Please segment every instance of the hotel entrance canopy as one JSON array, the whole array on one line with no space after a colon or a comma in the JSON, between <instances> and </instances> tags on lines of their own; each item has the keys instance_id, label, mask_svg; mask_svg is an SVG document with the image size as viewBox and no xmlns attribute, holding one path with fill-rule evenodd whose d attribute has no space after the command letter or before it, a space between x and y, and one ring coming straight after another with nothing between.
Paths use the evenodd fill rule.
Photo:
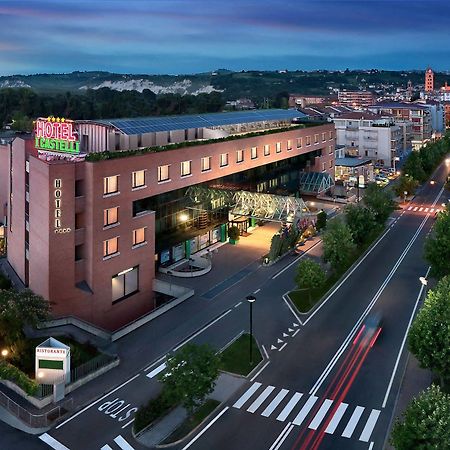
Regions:
<instances>
[{"instance_id":1,"label":"hotel entrance canopy","mask_svg":"<svg viewBox=\"0 0 450 450\"><path fill-rule=\"evenodd\" d=\"M246 216L261 220L293 222L294 218L308 215L309 211L305 202L300 198L239 190L236 191L223 189L209 188L202 186L190 186L185 194L195 203L204 202L210 204L213 209L220 207L226 206L230 207L230 212L235 215Z\"/></svg>"}]
</instances>

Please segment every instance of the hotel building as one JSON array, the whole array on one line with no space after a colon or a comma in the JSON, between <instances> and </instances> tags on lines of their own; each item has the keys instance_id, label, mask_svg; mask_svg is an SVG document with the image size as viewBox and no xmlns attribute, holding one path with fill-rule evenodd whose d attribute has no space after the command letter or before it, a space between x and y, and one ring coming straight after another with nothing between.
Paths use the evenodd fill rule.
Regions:
<instances>
[{"instance_id":1,"label":"hotel building","mask_svg":"<svg viewBox=\"0 0 450 450\"><path fill-rule=\"evenodd\" d=\"M335 128L332 123L312 123L304 117L295 123L302 114L294 110L266 110L185 116L73 122L52 118L37 120L35 135L16 137L10 144L0 145L0 202L8 252L8 263L25 285L51 302L54 317L73 316L109 330L114 330L160 307L152 286L159 267L173 264L218 241L226 241L229 221L239 225L242 231L265 217L256 213L240 216L233 215L233 193L239 191L286 196L302 195L302 176L312 174L330 187L334 181Z\"/></svg>"}]
</instances>

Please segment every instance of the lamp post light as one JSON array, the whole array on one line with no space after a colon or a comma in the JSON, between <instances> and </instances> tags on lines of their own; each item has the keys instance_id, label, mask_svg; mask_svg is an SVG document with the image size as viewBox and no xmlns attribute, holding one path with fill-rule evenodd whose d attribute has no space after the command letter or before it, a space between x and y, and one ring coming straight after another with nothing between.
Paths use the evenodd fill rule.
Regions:
<instances>
[{"instance_id":1,"label":"lamp post light","mask_svg":"<svg viewBox=\"0 0 450 450\"><path fill-rule=\"evenodd\" d=\"M406 199L408 192L409 191L404 191L404 203L406 203Z\"/></svg>"},{"instance_id":2,"label":"lamp post light","mask_svg":"<svg viewBox=\"0 0 450 450\"><path fill-rule=\"evenodd\" d=\"M256 300L255 296L249 294L246 298L249 304L250 308L250 342L249 347L250 355L249 353L250 359L249 357L250 365L254 364L253 363L253 357L252 350L253 344L252 346L253 337L253 333L252 314L253 304Z\"/></svg>"},{"instance_id":3,"label":"lamp post light","mask_svg":"<svg viewBox=\"0 0 450 450\"><path fill-rule=\"evenodd\" d=\"M6 358L7 357L9 353L8 349L2 349L1 353L2 357Z\"/></svg>"}]
</instances>

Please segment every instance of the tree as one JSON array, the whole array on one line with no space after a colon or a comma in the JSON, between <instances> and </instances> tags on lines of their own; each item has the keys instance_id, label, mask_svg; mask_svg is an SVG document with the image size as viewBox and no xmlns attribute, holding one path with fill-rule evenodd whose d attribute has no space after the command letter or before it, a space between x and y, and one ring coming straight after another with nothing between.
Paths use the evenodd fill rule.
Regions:
<instances>
[{"instance_id":1,"label":"tree","mask_svg":"<svg viewBox=\"0 0 450 450\"><path fill-rule=\"evenodd\" d=\"M377 227L377 225L373 211L366 207L349 204L345 209L346 221L352 234L354 242L357 244L361 244L365 242L371 234Z\"/></svg>"},{"instance_id":2,"label":"tree","mask_svg":"<svg viewBox=\"0 0 450 450\"><path fill-rule=\"evenodd\" d=\"M425 181L428 178L423 167L421 158L419 152L413 151L408 157L403 167L404 174L413 178L421 182Z\"/></svg>"},{"instance_id":3,"label":"tree","mask_svg":"<svg viewBox=\"0 0 450 450\"><path fill-rule=\"evenodd\" d=\"M172 399L177 402L181 402L191 415L195 408L202 403L207 395L212 392L217 378L219 374L219 358L214 351L209 345L201 345L187 344L179 351L168 359L166 371L158 378L163 382L165 393Z\"/></svg>"},{"instance_id":4,"label":"tree","mask_svg":"<svg viewBox=\"0 0 450 450\"><path fill-rule=\"evenodd\" d=\"M322 210L317 215L316 228L319 232L322 229L326 228L327 220L327 216L326 212Z\"/></svg>"},{"instance_id":5,"label":"tree","mask_svg":"<svg viewBox=\"0 0 450 450\"><path fill-rule=\"evenodd\" d=\"M450 444L450 395L442 392L438 386L433 385L412 401L403 414L401 420L397 420L394 425L391 434L391 443L397 450L448 449Z\"/></svg>"},{"instance_id":6,"label":"tree","mask_svg":"<svg viewBox=\"0 0 450 450\"><path fill-rule=\"evenodd\" d=\"M394 203L391 196L390 192L382 188L376 184L372 183L367 186L364 196L364 202L367 207L373 212L374 216L376 222L384 225L385 222L394 209Z\"/></svg>"},{"instance_id":7,"label":"tree","mask_svg":"<svg viewBox=\"0 0 450 450\"><path fill-rule=\"evenodd\" d=\"M42 297L33 293L31 290L18 291L8 290L0 291L0 335L7 345L11 345L16 344L23 339L23 329L26 325L34 327L41 322L49 319L50 315L50 307L49 302Z\"/></svg>"},{"instance_id":8,"label":"tree","mask_svg":"<svg viewBox=\"0 0 450 450\"><path fill-rule=\"evenodd\" d=\"M419 183L417 180L410 176L407 177L402 175L398 180L397 183L393 189L397 196L403 198L405 194L403 193L406 192L408 196L409 195L414 194L417 187L418 187Z\"/></svg>"},{"instance_id":9,"label":"tree","mask_svg":"<svg viewBox=\"0 0 450 450\"><path fill-rule=\"evenodd\" d=\"M429 291L423 307L419 312L411 327L409 334L409 347L412 353L416 356L422 367L427 368L439 375L442 385L445 381L450 379L450 275L441 279L434 290Z\"/></svg>"},{"instance_id":10,"label":"tree","mask_svg":"<svg viewBox=\"0 0 450 450\"><path fill-rule=\"evenodd\" d=\"M431 266L431 274L434 276L439 277L450 274L450 206L447 205L446 209L438 214L434 227L434 233L426 239L424 249L425 247L425 257Z\"/></svg>"},{"instance_id":11,"label":"tree","mask_svg":"<svg viewBox=\"0 0 450 450\"><path fill-rule=\"evenodd\" d=\"M355 246L350 228L345 223L337 219L335 219L328 224L327 229L323 236L324 260L330 263L334 271L338 271L347 266L355 250Z\"/></svg>"},{"instance_id":12,"label":"tree","mask_svg":"<svg viewBox=\"0 0 450 450\"><path fill-rule=\"evenodd\" d=\"M299 263L297 267L297 271L295 277L295 281L300 289L301 288L308 289L309 298L311 301L311 290L320 288L324 285L326 280L326 276L325 272L319 264L308 258L303 260Z\"/></svg>"}]
</instances>

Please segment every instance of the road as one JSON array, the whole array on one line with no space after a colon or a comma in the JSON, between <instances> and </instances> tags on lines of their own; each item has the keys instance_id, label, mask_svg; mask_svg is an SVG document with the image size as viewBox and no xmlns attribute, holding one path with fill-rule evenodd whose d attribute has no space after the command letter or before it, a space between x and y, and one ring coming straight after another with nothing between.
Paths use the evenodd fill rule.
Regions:
<instances>
[{"instance_id":1,"label":"road","mask_svg":"<svg viewBox=\"0 0 450 450\"><path fill-rule=\"evenodd\" d=\"M405 358L400 359L386 404L382 406L402 342L419 293L418 277L425 274L426 266L422 259L423 241L432 224L429 214L441 184L425 187L409 209L394 214L393 222L377 244L319 309L309 316L296 316L283 299L283 294L294 287L293 277L295 263L281 271L262 269L253 270L236 285L229 286L213 298L204 298L193 304L183 304L177 311L187 318L166 340L145 348L146 337L142 335L139 346L133 346L132 335L125 340L131 351L140 352L142 365L149 361L143 369L134 371L128 378L117 379L117 386L103 394L93 392L93 401L41 437L49 446L58 450L96 449L107 450L143 448L131 436L132 421L137 407L159 391L155 375L162 367L165 355L189 340L198 343L207 342L219 349L248 326L248 306L242 301L247 293L256 292L257 300L254 309L254 332L259 342L268 351L270 359L247 387L252 390L245 403L239 395L227 405L186 448L211 449L257 449L300 448L306 440L317 447L320 439L320 448L367 448L370 443L359 440L365 422L369 425L363 437L369 436L373 448L382 448ZM382 311L385 318L383 331L373 346L366 344L362 335L353 343L369 307ZM345 421L356 426L356 431L343 433L342 425ZM192 335L193 323L205 322L205 316L210 320ZM148 339L153 343L159 327L157 321ZM337 425L335 419L328 423L331 415L338 417L342 412L342 421ZM311 421L314 417L317 430L310 434ZM336 430L329 432L336 423ZM344 376L344 383L338 382Z\"/></svg>"},{"instance_id":2,"label":"road","mask_svg":"<svg viewBox=\"0 0 450 450\"><path fill-rule=\"evenodd\" d=\"M422 257L423 243L432 226L434 212L446 198L441 195L445 169L442 165L433 178L438 182L426 185L408 208L394 214L394 221L378 242L334 293L327 298L318 311L301 319L299 332L286 330L285 347L272 350L269 365L233 399L219 413L195 438L179 448L188 449L303 449L383 449L385 443L401 378L406 363L405 335L417 307L424 294L418 277L426 275L427 266ZM366 315L378 311L384 318L383 329L380 335L367 337L362 326ZM259 300L276 295L278 287L269 284L259 294ZM279 284L285 284L288 280L280 280Z\"/></svg>"}]
</instances>

